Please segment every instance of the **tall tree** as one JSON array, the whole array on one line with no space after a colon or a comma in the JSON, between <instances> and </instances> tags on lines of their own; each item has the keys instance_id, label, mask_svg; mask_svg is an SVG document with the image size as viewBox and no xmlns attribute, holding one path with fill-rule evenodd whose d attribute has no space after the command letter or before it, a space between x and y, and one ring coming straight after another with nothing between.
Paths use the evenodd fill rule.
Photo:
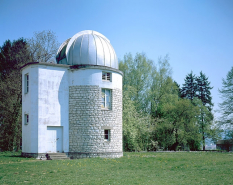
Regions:
<instances>
[{"instance_id":1,"label":"tall tree","mask_svg":"<svg viewBox=\"0 0 233 185\"><path fill-rule=\"evenodd\" d=\"M197 97L202 101L203 105L207 107L210 110L212 110L213 105L212 100L212 98L210 90L214 88L210 86L210 82L208 81L208 77L206 77L206 75L201 71L199 76L196 78L197 84Z\"/></svg>"},{"instance_id":2,"label":"tall tree","mask_svg":"<svg viewBox=\"0 0 233 185\"><path fill-rule=\"evenodd\" d=\"M220 120L222 121L219 121L223 124L232 126L233 124L233 66L229 72L228 71L226 78L224 79L223 77L222 82L222 89L219 89L219 92L221 96L222 101L223 102L219 104L220 110L221 108L221 113L222 115Z\"/></svg>"},{"instance_id":3,"label":"tall tree","mask_svg":"<svg viewBox=\"0 0 233 185\"><path fill-rule=\"evenodd\" d=\"M146 103L147 96L147 92L149 89L150 84L150 80L149 78L151 74L152 65L152 61L148 59L144 53L137 53L134 59L130 53L124 56L124 61L120 61L119 69L123 71L124 72L123 85L123 91L125 91L130 87L131 89L134 88L130 95L130 99L133 100L137 111L145 111L149 107Z\"/></svg>"},{"instance_id":4,"label":"tall tree","mask_svg":"<svg viewBox=\"0 0 233 185\"><path fill-rule=\"evenodd\" d=\"M45 31L38 32L34 32L34 37L27 39L31 56L33 62L55 62L55 57L58 49L60 45L57 40L55 33L49 30L43 30Z\"/></svg>"},{"instance_id":5,"label":"tall tree","mask_svg":"<svg viewBox=\"0 0 233 185\"><path fill-rule=\"evenodd\" d=\"M199 75L196 79L197 83L197 96L202 102L203 106L200 107L201 112L200 115L199 123L200 127L200 132L201 130L202 136L203 150L205 150L205 139L209 129L210 131L210 126L213 120L213 115L211 112L213 106L211 94L210 90L214 87L212 87L210 85L210 81L209 83L208 78L204 73L200 72L200 77Z\"/></svg>"},{"instance_id":6,"label":"tall tree","mask_svg":"<svg viewBox=\"0 0 233 185\"><path fill-rule=\"evenodd\" d=\"M214 118L212 113L207 107L203 105L203 103L200 99L196 98L193 100L193 104L199 109L199 115L197 115L197 122L199 126L199 132L201 133L202 137L202 142L203 150L205 150L205 142L206 138L210 138L214 133L215 132L213 128L212 130L213 122L213 118Z\"/></svg>"},{"instance_id":7,"label":"tall tree","mask_svg":"<svg viewBox=\"0 0 233 185\"><path fill-rule=\"evenodd\" d=\"M190 99L192 102L193 100L197 95L196 96L197 89L197 85L196 78L192 71L190 71L192 72L188 74L185 78L185 83L184 83L182 88L181 91L181 97L183 98Z\"/></svg>"},{"instance_id":8,"label":"tall tree","mask_svg":"<svg viewBox=\"0 0 233 185\"><path fill-rule=\"evenodd\" d=\"M152 70L151 80L152 82L150 89L150 96L151 110L151 114L154 118L159 116L159 112L158 111L161 104L174 98L175 97L171 97L174 95L176 96L178 92L178 88L176 84L173 81L171 76L172 72L172 70L169 63L169 56L167 55L163 58L159 57L158 63L158 67L154 66Z\"/></svg>"},{"instance_id":9,"label":"tall tree","mask_svg":"<svg viewBox=\"0 0 233 185\"><path fill-rule=\"evenodd\" d=\"M4 43L2 47L0 47L0 128L1 132L0 137L0 148L3 150L11 150L20 148L21 132L21 103L22 105L21 78L20 67L31 60L28 52L26 40L22 39L17 40L12 42L8 40Z\"/></svg>"}]
</instances>

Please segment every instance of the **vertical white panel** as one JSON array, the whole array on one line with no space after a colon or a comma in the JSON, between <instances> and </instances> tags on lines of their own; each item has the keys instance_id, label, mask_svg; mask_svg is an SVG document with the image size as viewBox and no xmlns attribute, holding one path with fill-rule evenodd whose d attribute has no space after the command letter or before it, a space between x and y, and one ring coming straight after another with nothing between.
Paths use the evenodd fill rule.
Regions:
<instances>
[{"instance_id":1,"label":"vertical white panel","mask_svg":"<svg viewBox=\"0 0 233 185\"><path fill-rule=\"evenodd\" d=\"M83 37L81 45L81 58L82 64L88 64L88 39L89 39L87 34L83 35Z\"/></svg>"},{"instance_id":2,"label":"vertical white panel","mask_svg":"<svg viewBox=\"0 0 233 185\"><path fill-rule=\"evenodd\" d=\"M96 52L96 47L94 37L93 35L89 34L89 54L88 56L89 60L89 64L96 65L97 65L97 64L96 57L97 59Z\"/></svg>"},{"instance_id":3,"label":"vertical white panel","mask_svg":"<svg viewBox=\"0 0 233 185\"><path fill-rule=\"evenodd\" d=\"M101 39L103 46L104 50L105 62L105 66L111 67L110 66L110 53L109 48L105 40L103 39Z\"/></svg>"},{"instance_id":4,"label":"vertical white panel","mask_svg":"<svg viewBox=\"0 0 233 185\"><path fill-rule=\"evenodd\" d=\"M80 51L82 39L83 37L81 36L79 37L75 40L73 46L73 50L76 51L72 53L72 57L69 58L69 60L73 60L73 65L76 65L81 63Z\"/></svg>"},{"instance_id":5,"label":"vertical white panel","mask_svg":"<svg viewBox=\"0 0 233 185\"><path fill-rule=\"evenodd\" d=\"M109 49L110 55L111 59L110 57L111 62L110 63L110 67L115 68L115 53L110 43L107 43Z\"/></svg>"},{"instance_id":6,"label":"vertical white panel","mask_svg":"<svg viewBox=\"0 0 233 185\"><path fill-rule=\"evenodd\" d=\"M103 46L101 42L99 37L95 35L94 36L96 42L97 52L97 65L104 65L105 61L104 63L104 55Z\"/></svg>"}]
</instances>

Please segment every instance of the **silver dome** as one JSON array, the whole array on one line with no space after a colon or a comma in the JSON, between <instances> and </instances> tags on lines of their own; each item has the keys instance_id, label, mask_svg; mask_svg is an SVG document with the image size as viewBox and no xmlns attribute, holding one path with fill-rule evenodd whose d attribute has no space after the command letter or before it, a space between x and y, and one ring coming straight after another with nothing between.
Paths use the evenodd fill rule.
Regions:
<instances>
[{"instance_id":1,"label":"silver dome","mask_svg":"<svg viewBox=\"0 0 233 185\"><path fill-rule=\"evenodd\" d=\"M72 38L68 39L63 43L62 44L58 50L56 57L57 63L61 64L76 65L97 65L106 66L118 69L118 62L116 54L109 40L103 35L95 31L87 30L78 33L73 36Z\"/></svg>"}]
</instances>

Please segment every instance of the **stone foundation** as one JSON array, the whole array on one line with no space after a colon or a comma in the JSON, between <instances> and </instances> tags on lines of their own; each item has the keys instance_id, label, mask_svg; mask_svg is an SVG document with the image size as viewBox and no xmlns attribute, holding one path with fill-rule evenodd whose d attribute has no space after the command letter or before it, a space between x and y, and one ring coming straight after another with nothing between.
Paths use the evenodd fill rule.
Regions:
<instances>
[{"instance_id":1,"label":"stone foundation","mask_svg":"<svg viewBox=\"0 0 233 185\"><path fill-rule=\"evenodd\" d=\"M118 158L123 157L123 152L113 152L97 153L92 153L76 152L69 152L67 155L71 158L69 159L73 159L88 158L94 158L98 157L103 158Z\"/></svg>"}]
</instances>

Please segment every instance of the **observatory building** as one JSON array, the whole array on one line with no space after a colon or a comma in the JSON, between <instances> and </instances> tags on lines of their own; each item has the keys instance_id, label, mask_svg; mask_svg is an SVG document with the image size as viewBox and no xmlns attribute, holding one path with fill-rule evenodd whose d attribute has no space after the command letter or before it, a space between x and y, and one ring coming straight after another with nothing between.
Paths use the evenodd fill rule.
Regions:
<instances>
[{"instance_id":1,"label":"observatory building","mask_svg":"<svg viewBox=\"0 0 233 185\"><path fill-rule=\"evenodd\" d=\"M64 153L71 158L100 157L123 157L122 145L122 72L118 70L118 61L114 50L108 39L103 35L95 31L86 30L78 33L64 42L60 47L57 53L56 60L57 64L36 62L26 64L22 69L22 155L27 156L32 156L38 158L44 157L48 153Z\"/></svg>"}]
</instances>

